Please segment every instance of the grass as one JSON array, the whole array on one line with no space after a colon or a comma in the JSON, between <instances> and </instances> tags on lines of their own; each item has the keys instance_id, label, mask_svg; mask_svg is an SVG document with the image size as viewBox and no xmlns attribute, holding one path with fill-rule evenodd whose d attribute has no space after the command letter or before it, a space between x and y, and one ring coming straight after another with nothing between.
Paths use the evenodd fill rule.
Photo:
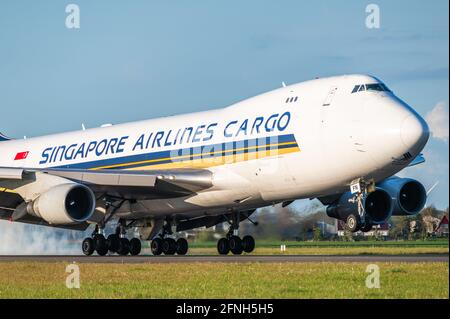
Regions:
<instances>
[{"instance_id":1,"label":"grass","mask_svg":"<svg viewBox=\"0 0 450 319\"><path fill-rule=\"evenodd\" d=\"M324 247L403 247L432 247L449 248L449 239L438 239L436 240L419 240L397 241L378 241L374 240L354 241L285 241L257 240L257 247L272 248L278 247L283 244L289 247L315 247L319 248ZM190 243L190 247L197 248L213 248L217 245L215 241L208 241L204 242L194 242Z\"/></svg>"},{"instance_id":2,"label":"grass","mask_svg":"<svg viewBox=\"0 0 450 319\"><path fill-rule=\"evenodd\" d=\"M65 287L67 263L57 263L13 262L0 264L0 298L449 298L449 270L448 263L378 263L380 270L380 289L370 289L365 286L367 264L361 263L246 263L226 264L222 263L156 264L80 264L81 289L69 289Z\"/></svg>"},{"instance_id":3,"label":"grass","mask_svg":"<svg viewBox=\"0 0 450 319\"><path fill-rule=\"evenodd\" d=\"M368 247L292 247L287 246L286 251L281 252L280 247L267 247L257 248L250 255L379 255L383 254L390 255L419 254L449 254L449 248L437 247L378 247L376 246ZM198 248L190 248L189 253L191 255L212 255L217 254L217 249L212 247Z\"/></svg>"},{"instance_id":4,"label":"grass","mask_svg":"<svg viewBox=\"0 0 450 319\"><path fill-rule=\"evenodd\" d=\"M252 255L353 255L373 255L382 254L393 255L416 254L449 254L449 244L448 240L436 240L434 241L370 241L348 242L331 241L303 242L289 241L285 242L275 241L257 241L255 250ZM194 242L190 244L189 255L217 255L216 242ZM286 245L286 251L281 252L280 247L281 244ZM144 248L144 253L150 254L149 248Z\"/></svg>"}]
</instances>

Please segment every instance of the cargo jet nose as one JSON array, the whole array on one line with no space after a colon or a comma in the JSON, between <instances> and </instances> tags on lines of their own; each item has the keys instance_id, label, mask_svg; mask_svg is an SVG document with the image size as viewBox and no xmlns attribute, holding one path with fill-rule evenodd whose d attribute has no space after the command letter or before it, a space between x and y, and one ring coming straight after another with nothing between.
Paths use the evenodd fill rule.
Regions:
<instances>
[{"instance_id":1,"label":"cargo jet nose","mask_svg":"<svg viewBox=\"0 0 450 319\"><path fill-rule=\"evenodd\" d=\"M375 96L367 100L364 109L364 117L365 121L363 146L357 146L361 149L367 152L378 167L379 168L388 167L391 165L398 165L407 164L415 158L422 150L426 144L430 135L428 126L423 118L404 102L394 96L387 96L383 97Z\"/></svg>"},{"instance_id":2,"label":"cargo jet nose","mask_svg":"<svg viewBox=\"0 0 450 319\"><path fill-rule=\"evenodd\" d=\"M408 149L413 150L413 152L420 152L428 141L430 135L429 128L426 122L419 115L415 114L411 114L404 120L401 129L401 139L404 145Z\"/></svg>"}]
</instances>

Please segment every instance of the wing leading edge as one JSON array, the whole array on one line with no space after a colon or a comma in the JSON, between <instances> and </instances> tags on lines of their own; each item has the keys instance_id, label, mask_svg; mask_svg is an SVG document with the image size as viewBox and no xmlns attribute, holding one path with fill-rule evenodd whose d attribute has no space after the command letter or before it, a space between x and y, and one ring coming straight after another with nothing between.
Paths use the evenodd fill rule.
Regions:
<instances>
[{"instance_id":1,"label":"wing leading edge","mask_svg":"<svg viewBox=\"0 0 450 319\"><path fill-rule=\"evenodd\" d=\"M36 174L47 174L60 177L89 186L94 192L115 197L138 200L177 197L186 196L208 188L212 186L212 172L202 169L178 169L143 171L101 170L94 171L78 169L74 170L70 169L30 169L8 168L0 168L0 188L15 189L17 185L23 184L35 180Z\"/></svg>"}]
</instances>

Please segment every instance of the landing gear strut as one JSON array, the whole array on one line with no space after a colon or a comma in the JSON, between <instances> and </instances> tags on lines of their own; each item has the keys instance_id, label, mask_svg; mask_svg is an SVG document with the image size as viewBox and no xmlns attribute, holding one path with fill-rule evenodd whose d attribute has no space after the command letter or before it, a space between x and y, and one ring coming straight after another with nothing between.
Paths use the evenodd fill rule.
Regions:
<instances>
[{"instance_id":1,"label":"landing gear strut","mask_svg":"<svg viewBox=\"0 0 450 319\"><path fill-rule=\"evenodd\" d=\"M244 252L249 253L253 251L255 247L255 241L253 237L248 235L245 236L241 239L239 236L240 213L236 212L232 214L231 222L229 219L230 228L228 233L225 238L222 238L218 241L217 246L218 253L222 255L227 255L231 251L235 255L239 255Z\"/></svg>"}]
</instances>

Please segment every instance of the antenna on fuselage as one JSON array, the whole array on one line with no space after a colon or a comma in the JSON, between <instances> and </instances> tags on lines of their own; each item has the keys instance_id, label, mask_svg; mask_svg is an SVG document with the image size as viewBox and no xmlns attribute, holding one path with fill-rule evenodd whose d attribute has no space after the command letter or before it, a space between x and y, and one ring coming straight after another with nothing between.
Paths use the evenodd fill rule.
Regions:
<instances>
[{"instance_id":1,"label":"antenna on fuselage","mask_svg":"<svg viewBox=\"0 0 450 319\"><path fill-rule=\"evenodd\" d=\"M81 126L82 126L82 130L85 131L86 129L84 123L82 123Z\"/></svg>"},{"instance_id":2,"label":"antenna on fuselage","mask_svg":"<svg viewBox=\"0 0 450 319\"><path fill-rule=\"evenodd\" d=\"M282 86L285 87L286 87L286 85L284 81L282 81Z\"/></svg>"}]
</instances>

